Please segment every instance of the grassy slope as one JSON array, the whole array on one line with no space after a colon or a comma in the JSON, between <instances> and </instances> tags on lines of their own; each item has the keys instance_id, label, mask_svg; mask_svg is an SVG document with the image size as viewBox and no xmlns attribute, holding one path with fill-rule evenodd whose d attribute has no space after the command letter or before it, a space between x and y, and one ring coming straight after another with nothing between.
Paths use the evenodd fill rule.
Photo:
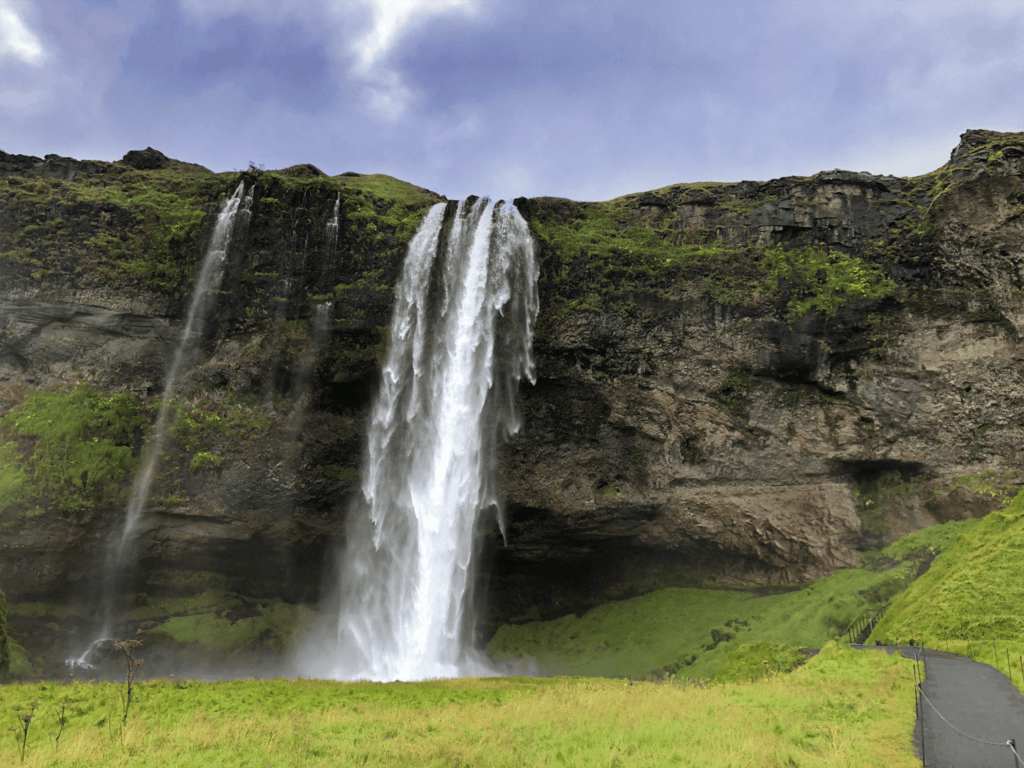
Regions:
<instances>
[{"instance_id":1,"label":"grassy slope","mask_svg":"<svg viewBox=\"0 0 1024 768\"><path fill-rule=\"evenodd\" d=\"M911 638L930 647L950 650L998 667L1007 674L1007 651L1015 668L1010 676L1024 693L1024 675L1020 671L1019 660L1024 654L1024 491L1004 509L990 514L962 534L934 564L928 572L895 599L891 608L876 628L868 641L894 642Z\"/></svg>"},{"instance_id":2,"label":"grassy slope","mask_svg":"<svg viewBox=\"0 0 1024 768\"><path fill-rule=\"evenodd\" d=\"M840 571L794 592L760 596L750 589L663 589L637 598L601 605L578 618L571 615L552 621L501 626L487 650L499 659L534 658L544 670L552 673L641 677L663 668L687 678L710 677L731 650L743 643L770 642L818 648L847 628L865 609L879 607L905 586L917 555L929 549L942 549L955 543L957 533L972 529L978 521L968 520L932 527L907 536L883 551L867 557L862 567ZM890 570L868 571L890 565Z\"/></svg>"},{"instance_id":3,"label":"grassy slope","mask_svg":"<svg viewBox=\"0 0 1024 768\"><path fill-rule=\"evenodd\" d=\"M757 683L700 688L607 680L509 678L380 684L304 680L226 681L209 683L158 681L141 683L125 728L121 728L119 685L11 685L0 688L0 711L39 702L26 747L26 766L287 766L384 765L449 766L642 766L697 765L713 768L735 765L861 767L918 765L909 748L913 719L913 676L908 662L878 654L856 653L834 645L798 671ZM0 739L0 763L17 763L18 746L13 738ZM53 743L59 706L65 702L67 724L57 748Z\"/></svg>"}]
</instances>

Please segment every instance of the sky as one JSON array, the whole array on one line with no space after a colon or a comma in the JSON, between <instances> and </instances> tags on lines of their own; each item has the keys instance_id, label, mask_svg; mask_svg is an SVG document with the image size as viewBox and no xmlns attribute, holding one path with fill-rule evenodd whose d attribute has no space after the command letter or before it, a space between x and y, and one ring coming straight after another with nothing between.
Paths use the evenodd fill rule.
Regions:
<instances>
[{"instance_id":1,"label":"sky","mask_svg":"<svg viewBox=\"0 0 1024 768\"><path fill-rule=\"evenodd\" d=\"M762 180L837 168L910 177L942 166L967 128L1024 131L1024 2L987 0L716 0L0 0L0 149L11 153L111 160L147 146L220 173L255 165L271 169L309 162L332 176L345 171L388 174L448 196L558 196L581 200L602 200L682 182Z\"/></svg>"}]
</instances>

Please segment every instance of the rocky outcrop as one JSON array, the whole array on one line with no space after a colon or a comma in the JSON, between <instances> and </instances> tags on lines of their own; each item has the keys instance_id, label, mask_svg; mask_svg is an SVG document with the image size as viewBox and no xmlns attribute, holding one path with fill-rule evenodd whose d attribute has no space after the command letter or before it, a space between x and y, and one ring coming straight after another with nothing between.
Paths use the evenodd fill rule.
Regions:
<instances>
[{"instance_id":1,"label":"rocky outcrop","mask_svg":"<svg viewBox=\"0 0 1024 768\"><path fill-rule=\"evenodd\" d=\"M508 525L481 522L482 589L491 595L482 633L510 617L558 615L631 590L637 578L657 573L735 583L800 582L857 563L858 551L938 520L984 514L1024 479L1024 135L970 131L941 170L912 180L839 171L770 181L676 186L598 204L545 198L516 201L537 235L542 272L536 385L520 388L524 428L502 448L499 470ZM218 175L147 149L114 164L0 154L0 420L38 392L66 391L82 382L104 393L126 392L151 410L160 395L166 362L178 339L192 281L223 194L243 180L256 188L251 226L230 251L225 279L204 345L178 386L179 421L139 536L142 590L148 573L163 570L220 573L242 594L315 603L332 544L342 540L348 500L357 487L364 428L405 243L436 194L391 179L353 174L328 177L313 166ZM94 581L107 535L124 512L116 503L64 510L44 495L3 507L2 582L12 600L56 599ZM334 319L326 343L315 348L309 322L317 305L331 301ZM16 445L27 469L35 439L0 421L1 442ZM338 237L326 236L336 203L340 211Z\"/></svg>"}]
</instances>

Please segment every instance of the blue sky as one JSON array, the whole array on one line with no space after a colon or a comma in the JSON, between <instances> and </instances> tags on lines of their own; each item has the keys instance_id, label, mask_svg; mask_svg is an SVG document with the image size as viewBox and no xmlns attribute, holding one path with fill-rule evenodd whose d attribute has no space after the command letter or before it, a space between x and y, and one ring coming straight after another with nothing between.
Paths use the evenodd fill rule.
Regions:
<instances>
[{"instance_id":1,"label":"blue sky","mask_svg":"<svg viewBox=\"0 0 1024 768\"><path fill-rule=\"evenodd\" d=\"M913 176L940 166L966 129L1024 130L1024 3L988 1L758 0L300 0L0 0L0 149L13 153L113 160L146 145L217 171L245 168L250 161L272 169L308 161L331 175L347 171L390 174L454 198L475 194L503 197L552 195L595 201L680 182L759 180L836 168Z\"/></svg>"}]
</instances>

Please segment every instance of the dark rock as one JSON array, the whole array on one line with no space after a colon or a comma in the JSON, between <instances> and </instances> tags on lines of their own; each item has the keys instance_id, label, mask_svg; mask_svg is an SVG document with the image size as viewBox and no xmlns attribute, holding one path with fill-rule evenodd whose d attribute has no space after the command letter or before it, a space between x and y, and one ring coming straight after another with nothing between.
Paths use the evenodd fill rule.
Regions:
<instances>
[{"instance_id":1,"label":"dark rock","mask_svg":"<svg viewBox=\"0 0 1024 768\"><path fill-rule=\"evenodd\" d=\"M172 162L164 154L148 146L145 150L131 150L122 158L121 162L138 170L153 170L167 167Z\"/></svg>"},{"instance_id":2,"label":"dark rock","mask_svg":"<svg viewBox=\"0 0 1024 768\"><path fill-rule=\"evenodd\" d=\"M638 198L637 203L640 206L669 207L670 202L664 198L652 193L644 193Z\"/></svg>"},{"instance_id":3,"label":"dark rock","mask_svg":"<svg viewBox=\"0 0 1024 768\"><path fill-rule=\"evenodd\" d=\"M281 175L292 178L317 178L326 177L326 174L315 166L310 164L299 164L287 168L279 172Z\"/></svg>"}]
</instances>

